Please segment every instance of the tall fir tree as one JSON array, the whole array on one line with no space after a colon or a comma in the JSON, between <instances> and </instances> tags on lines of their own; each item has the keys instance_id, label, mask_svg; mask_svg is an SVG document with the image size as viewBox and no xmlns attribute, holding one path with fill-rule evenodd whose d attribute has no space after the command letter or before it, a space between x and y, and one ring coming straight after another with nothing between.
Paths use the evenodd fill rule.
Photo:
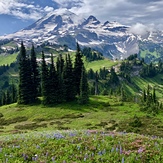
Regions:
<instances>
[{"instance_id":1,"label":"tall fir tree","mask_svg":"<svg viewBox=\"0 0 163 163\"><path fill-rule=\"evenodd\" d=\"M86 71L83 65L82 72L80 83L80 92L79 99L78 99L80 104L84 104L88 103L89 99L89 89L87 75Z\"/></svg>"},{"instance_id":2,"label":"tall fir tree","mask_svg":"<svg viewBox=\"0 0 163 163\"><path fill-rule=\"evenodd\" d=\"M153 88L153 92L152 96L153 100L153 102L155 105L157 101L156 96L155 88Z\"/></svg>"},{"instance_id":3,"label":"tall fir tree","mask_svg":"<svg viewBox=\"0 0 163 163\"><path fill-rule=\"evenodd\" d=\"M5 95L6 93L6 104L11 104L12 102L11 95L8 89L7 88Z\"/></svg>"},{"instance_id":4,"label":"tall fir tree","mask_svg":"<svg viewBox=\"0 0 163 163\"><path fill-rule=\"evenodd\" d=\"M51 61L49 73L49 87L48 85L49 89L49 95L50 93L49 99L49 103L51 104L58 103L59 99L58 99L59 83L58 76L55 68L54 63L53 55L51 53Z\"/></svg>"},{"instance_id":5,"label":"tall fir tree","mask_svg":"<svg viewBox=\"0 0 163 163\"><path fill-rule=\"evenodd\" d=\"M147 97L145 96L147 96L146 93L145 88L143 91L143 102L146 102Z\"/></svg>"},{"instance_id":6,"label":"tall fir tree","mask_svg":"<svg viewBox=\"0 0 163 163\"><path fill-rule=\"evenodd\" d=\"M76 94L79 95L80 93L80 83L82 71L83 65L82 55L80 47L78 43L77 42L77 47L75 59L74 68L74 82Z\"/></svg>"},{"instance_id":7,"label":"tall fir tree","mask_svg":"<svg viewBox=\"0 0 163 163\"><path fill-rule=\"evenodd\" d=\"M63 76L63 86L64 90L63 88L64 92L63 90L64 94L64 97L65 101L73 101L75 98L76 93L75 92L75 88L73 82L74 82L74 78L73 71L72 62L69 54L67 55L66 56L66 62L64 67Z\"/></svg>"},{"instance_id":8,"label":"tall fir tree","mask_svg":"<svg viewBox=\"0 0 163 163\"><path fill-rule=\"evenodd\" d=\"M42 52L42 56L41 71L41 86L43 101L42 101L44 105L46 105L50 103L49 100L49 89L48 91L49 87L49 72L48 68L46 64L44 52Z\"/></svg>"},{"instance_id":9,"label":"tall fir tree","mask_svg":"<svg viewBox=\"0 0 163 163\"><path fill-rule=\"evenodd\" d=\"M64 100L63 89L63 73L64 63L64 59L63 59L61 54L60 54L57 59L57 64L56 62L57 69L58 83L59 81L58 90L58 102L62 102Z\"/></svg>"},{"instance_id":10,"label":"tall fir tree","mask_svg":"<svg viewBox=\"0 0 163 163\"><path fill-rule=\"evenodd\" d=\"M33 97L33 102L35 102L37 98L38 94L38 91L40 80L38 66L36 58L36 54L35 52L34 45L32 45L31 52L31 74L32 72L31 76L32 80L32 85L31 85L33 92L32 97L33 95L32 99Z\"/></svg>"},{"instance_id":11,"label":"tall fir tree","mask_svg":"<svg viewBox=\"0 0 163 163\"><path fill-rule=\"evenodd\" d=\"M95 88L95 95L98 95L99 93L98 82L99 84L99 78L98 71L96 71L95 76L95 80L94 84Z\"/></svg>"},{"instance_id":12,"label":"tall fir tree","mask_svg":"<svg viewBox=\"0 0 163 163\"><path fill-rule=\"evenodd\" d=\"M19 57L19 76L18 93L18 104L28 104L32 103L33 99L32 97L32 93L33 93L31 85L32 85L31 72L31 66L29 57L27 57L26 52L26 50L23 44L23 43L22 41L21 45Z\"/></svg>"}]
</instances>

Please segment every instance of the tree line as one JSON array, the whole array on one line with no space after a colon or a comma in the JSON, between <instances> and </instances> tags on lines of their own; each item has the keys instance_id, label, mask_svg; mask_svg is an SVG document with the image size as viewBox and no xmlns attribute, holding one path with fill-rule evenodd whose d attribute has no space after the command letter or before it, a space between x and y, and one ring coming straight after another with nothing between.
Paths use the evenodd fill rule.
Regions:
<instances>
[{"instance_id":1,"label":"tree line","mask_svg":"<svg viewBox=\"0 0 163 163\"><path fill-rule=\"evenodd\" d=\"M37 102L38 96L42 96L42 103L45 105L49 105L64 102L74 101L74 100L78 99L78 102L83 104L88 102L89 97L88 94L88 86L87 75L82 58L81 50L77 42L77 47L74 65L72 62L71 58L69 54L66 55L65 59L63 59L62 55L58 55L56 63L54 63L54 58L52 53L51 56L51 61L49 65L46 61L44 52L42 52L42 57L41 66L38 65L36 58L36 54L33 45L32 47L30 56L27 55L25 47L22 41L21 45L19 57L19 73L18 96L18 104L31 104Z\"/></svg>"}]
</instances>

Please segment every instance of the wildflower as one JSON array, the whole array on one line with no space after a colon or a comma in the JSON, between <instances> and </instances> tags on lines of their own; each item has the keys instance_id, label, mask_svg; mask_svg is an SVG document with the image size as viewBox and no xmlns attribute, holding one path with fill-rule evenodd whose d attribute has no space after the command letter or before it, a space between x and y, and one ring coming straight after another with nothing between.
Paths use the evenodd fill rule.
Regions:
<instances>
[{"instance_id":1,"label":"wildflower","mask_svg":"<svg viewBox=\"0 0 163 163\"><path fill-rule=\"evenodd\" d=\"M114 147L112 147L111 152L114 152Z\"/></svg>"},{"instance_id":2,"label":"wildflower","mask_svg":"<svg viewBox=\"0 0 163 163\"><path fill-rule=\"evenodd\" d=\"M86 152L85 157L86 158L88 158L88 154Z\"/></svg>"},{"instance_id":3,"label":"wildflower","mask_svg":"<svg viewBox=\"0 0 163 163\"><path fill-rule=\"evenodd\" d=\"M51 158L54 163L55 161L55 157L53 157Z\"/></svg>"},{"instance_id":4,"label":"wildflower","mask_svg":"<svg viewBox=\"0 0 163 163\"><path fill-rule=\"evenodd\" d=\"M122 159L122 163L124 163L124 156Z\"/></svg>"},{"instance_id":5,"label":"wildflower","mask_svg":"<svg viewBox=\"0 0 163 163\"><path fill-rule=\"evenodd\" d=\"M142 153L144 150L145 149L141 147L138 149L138 153Z\"/></svg>"},{"instance_id":6,"label":"wildflower","mask_svg":"<svg viewBox=\"0 0 163 163\"><path fill-rule=\"evenodd\" d=\"M122 146L120 144L120 154L122 154Z\"/></svg>"},{"instance_id":7,"label":"wildflower","mask_svg":"<svg viewBox=\"0 0 163 163\"><path fill-rule=\"evenodd\" d=\"M8 162L8 158L6 158L6 163Z\"/></svg>"},{"instance_id":8,"label":"wildflower","mask_svg":"<svg viewBox=\"0 0 163 163\"><path fill-rule=\"evenodd\" d=\"M77 149L80 150L80 146L78 144Z\"/></svg>"},{"instance_id":9,"label":"wildflower","mask_svg":"<svg viewBox=\"0 0 163 163\"><path fill-rule=\"evenodd\" d=\"M46 152L46 157L48 157L48 154L50 153Z\"/></svg>"},{"instance_id":10,"label":"wildflower","mask_svg":"<svg viewBox=\"0 0 163 163\"><path fill-rule=\"evenodd\" d=\"M102 155L102 152L100 151L99 150L98 155Z\"/></svg>"},{"instance_id":11,"label":"wildflower","mask_svg":"<svg viewBox=\"0 0 163 163\"><path fill-rule=\"evenodd\" d=\"M74 133L69 133L69 136L72 137L76 136L76 134Z\"/></svg>"},{"instance_id":12,"label":"wildflower","mask_svg":"<svg viewBox=\"0 0 163 163\"><path fill-rule=\"evenodd\" d=\"M38 149L41 147L38 145L35 147Z\"/></svg>"},{"instance_id":13,"label":"wildflower","mask_svg":"<svg viewBox=\"0 0 163 163\"><path fill-rule=\"evenodd\" d=\"M105 148L102 152L102 154L105 154L106 153L106 149Z\"/></svg>"}]
</instances>

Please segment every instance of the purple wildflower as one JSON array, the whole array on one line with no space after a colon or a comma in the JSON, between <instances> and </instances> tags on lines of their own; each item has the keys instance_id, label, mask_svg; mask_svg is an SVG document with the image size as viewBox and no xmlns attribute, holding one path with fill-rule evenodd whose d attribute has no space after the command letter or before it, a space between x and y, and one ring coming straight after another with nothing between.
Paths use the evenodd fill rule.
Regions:
<instances>
[{"instance_id":1,"label":"purple wildflower","mask_svg":"<svg viewBox=\"0 0 163 163\"><path fill-rule=\"evenodd\" d=\"M144 150L141 146L138 150L138 153L142 153Z\"/></svg>"},{"instance_id":2,"label":"purple wildflower","mask_svg":"<svg viewBox=\"0 0 163 163\"><path fill-rule=\"evenodd\" d=\"M122 163L124 163L124 156L122 159Z\"/></svg>"}]
</instances>

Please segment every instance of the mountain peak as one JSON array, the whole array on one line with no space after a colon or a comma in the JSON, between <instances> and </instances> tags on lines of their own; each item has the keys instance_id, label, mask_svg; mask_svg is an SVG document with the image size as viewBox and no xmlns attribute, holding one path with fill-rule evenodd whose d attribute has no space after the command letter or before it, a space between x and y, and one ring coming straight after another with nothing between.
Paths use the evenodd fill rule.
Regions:
<instances>
[{"instance_id":1,"label":"mountain peak","mask_svg":"<svg viewBox=\"0 0 163 163\"><path fill-rule=\"evenodd\" d=\"M89 25L97 25L101 23L97 18L92 15L90 15L82 24L82 26Z\"/></svg>"}]
</instances>

